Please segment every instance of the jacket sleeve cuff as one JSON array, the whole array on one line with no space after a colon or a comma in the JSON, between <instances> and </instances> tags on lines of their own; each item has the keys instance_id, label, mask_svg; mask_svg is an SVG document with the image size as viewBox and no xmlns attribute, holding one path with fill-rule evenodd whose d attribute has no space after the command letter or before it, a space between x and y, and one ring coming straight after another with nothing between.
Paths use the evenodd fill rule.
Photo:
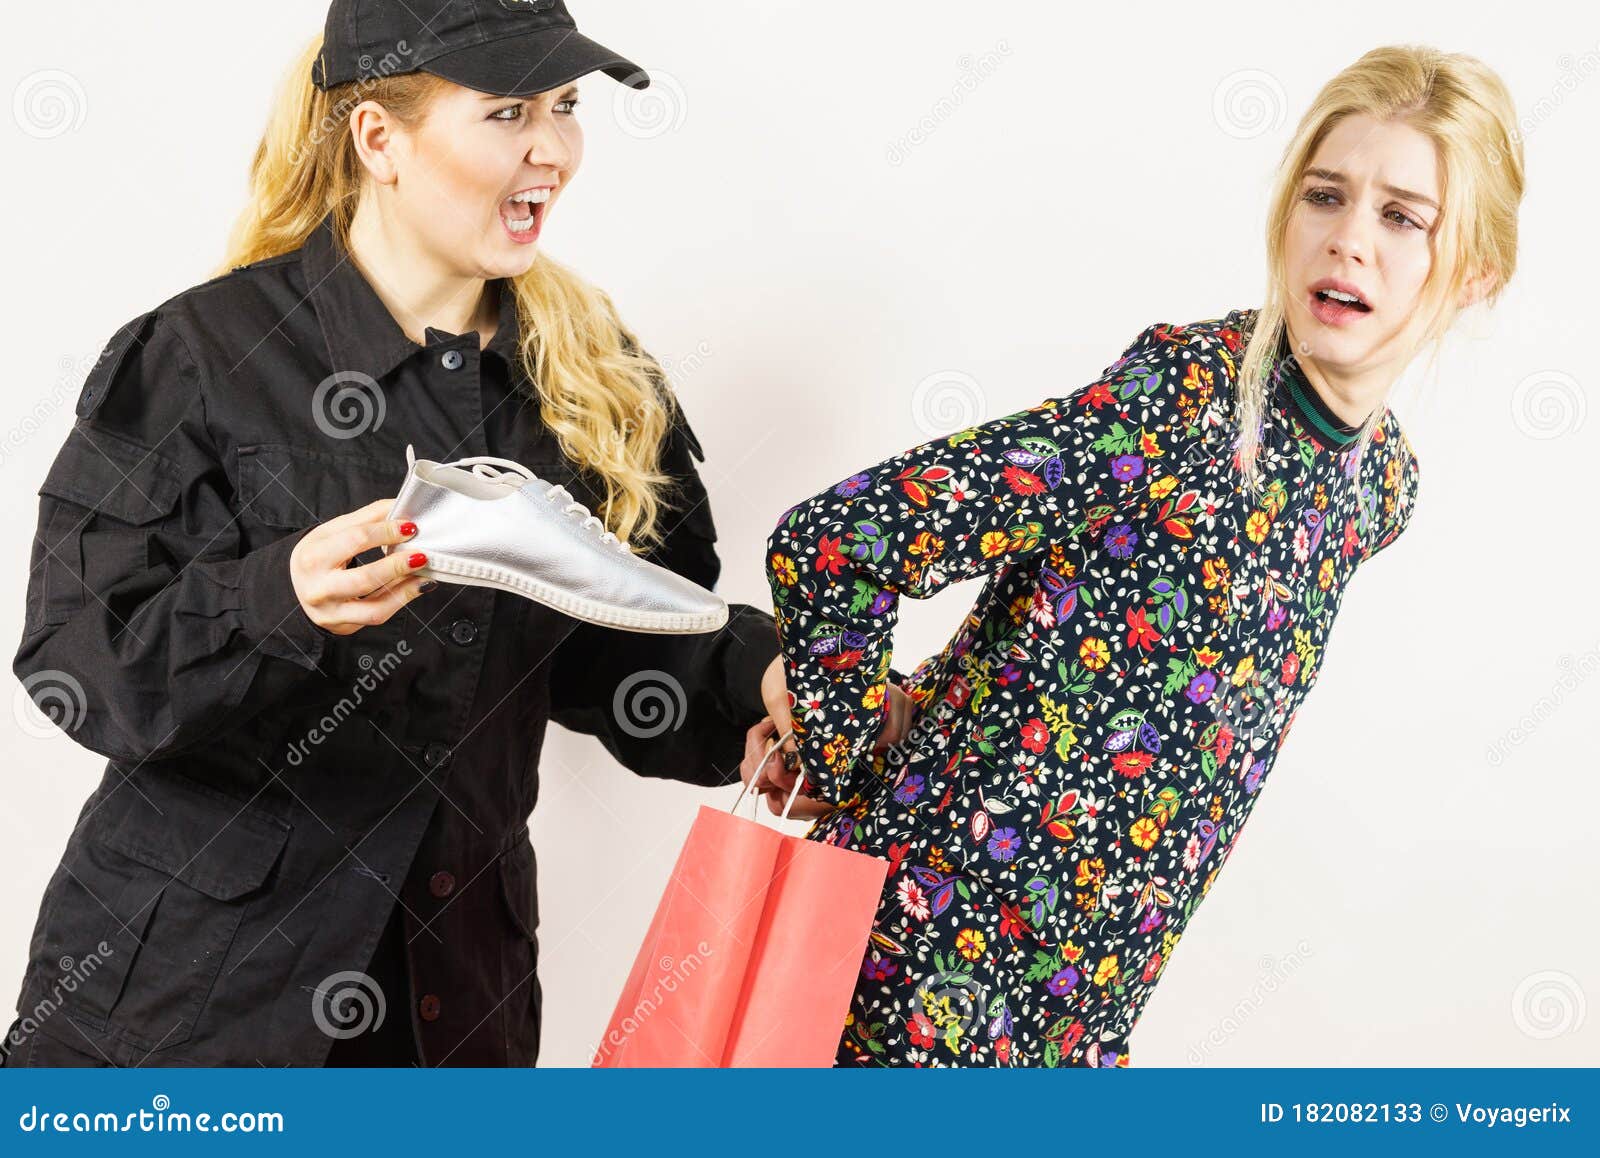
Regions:
<instances>
[{"instance_id":1,"label":"jacket sleeve cuff","mask_svg":"<svg viewBox=\"0 0 1600 1158\"><path fill-rule=\"evenodd\" d=\"M738 723L747 729L769 713L761 695L761 683L766 670L780 653L780 641L772 617L746 605L730 604L730 622L725 629L735 632L741 638L741 646L733 649L728 665L729 701L743 716Z\"/></svg>"},{"instance_id":2,"label":"jacket sleeve cuff","mask_svg":"<svg viewBox=\"0 0 1600 1158\"><path fill-rule=\"evenodd\" d=\"M242 560L240 588L244 632L262 652L290 661L308 670L315 670L321 661L327 641L335 635L313 622L306 613L293 587L289 563L293 548L312 528L289 535L249 553Z\"/></svg>"}]
</instances>

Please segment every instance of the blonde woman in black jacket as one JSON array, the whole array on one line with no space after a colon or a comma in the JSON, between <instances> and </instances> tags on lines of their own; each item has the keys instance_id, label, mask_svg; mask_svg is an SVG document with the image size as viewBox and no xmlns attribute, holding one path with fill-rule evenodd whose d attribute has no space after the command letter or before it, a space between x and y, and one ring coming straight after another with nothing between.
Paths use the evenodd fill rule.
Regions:
<instances>
[{"instance_id":1,"label":"blonde woman in black jacket","mask_svg":"<svg viewBox=\"0 0 1600 1158\"><path fill-rule=\"evenodd\" d=\"M532 1065L541 1031L534 853L527 832L547 721L595 735L632 771L711 785L736 781L777 663L771 616L737 604L724 631L692 637L632 634L581 624L540 604L485 587L448 585L424 595L404 543L413 529L386 519L412 443L421 457L505 456L564 486L651 559L711 588L720 570L698 443L653 364L601 292L538 252L536 243L583 157L575 80L598 69L625 83L645 83L634 65L577 34L563 4L444 3L424 31L406 6L334 2L324 38L299 59L253 164L253 195L220 275L133 319L115 335L83 389L72 431L45 480L16 674L64 732L109 760L43 899L9 1050L11 1065ZM671 718L650 715L659 695Z\"/></svg>"}]
</instances>

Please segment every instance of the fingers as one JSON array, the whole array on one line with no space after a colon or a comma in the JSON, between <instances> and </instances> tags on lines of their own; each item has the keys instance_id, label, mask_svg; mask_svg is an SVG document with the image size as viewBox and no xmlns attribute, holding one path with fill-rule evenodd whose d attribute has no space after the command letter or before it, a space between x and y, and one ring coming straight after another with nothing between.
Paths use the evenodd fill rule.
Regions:
<instances>
[{"instance_id":1,"label":"fingers","mask_svg":"<svg viewBox=\"0 0 1600 1158\"><path fill-rule=\"evenodd\" d=\"M760 766L763 753L775 732L775 726L770 718L764 718L747 730L744 756L741 765L742 780L748 785L753 779L759 787L766 781Z\"/></svg>"},{"instance_id":2,"label":"fingers","mask_svg":"<svg viewBox=\"0 0 1600 1158\"><path fill-rule=\"evenodd\" d=\"M780 745L767 760L764 770L766 778L774 787L786 793L793 785L799 774L798 761L794 750L789 746L790 742L786 741L784 745Z\"/></svg>"},{"instance_id":3,"label":"fingers","mask_svg":"<svg viewBox=\"0 0 1600 1158\"><path fill-rule=\"evenodd\" d=\"M804 803L808 800L803 791L795 792L796 784L802 779L802 775L797 771L776 768L777 761L775 757L769 764L768 782L762 790L774 812L780 812L792 794L795 801L793 815L800 814Z\"/></svg>"},{"instance_id":4,"label":"fingers","mask_svg":"<svg viewBox=\"0 0 1600 1158\"><path fill-rule=\"evenodd\" d=\"M791 734L779 744L774 752L772 761L775 767L780 768L791 775L798 770L799 764L798 748L796 740Z\"/></svg>"},{"instance_id":5,"label":"fingers","mask_svg":"<svg viewBox=\"0 0 1600 1158\"><path fill-rule=\"evenodd\" d=\"M889 731L891 735L890 741L891 745L898 745L909 735L909 726L915 705L911 698L896 686L891 684L889 697L890 707L890 718Z\"/></svg>"},{"instance_id":6,"label":"fingers","mask_svg":"<svg viewBox=\"0 0 1600 1158\"><path fill-rule=\"evenodd\" d=\"M784 747L774 751L756 773L761 778L757 786L767 803L768 809L773 815L781 815L788 806L790 819L814 819L830 812L834 806L826 801L820 801L795 790L797 782L802 779L797 752L793 747L791 738ZM760 728L761 746L752 759L760 765L762 753L777 731L770 719L763 722L768 726ZM780 753L790 758L793 766L785 766L780 757ZM752 729L751 735L755 735L758 730ZM793 804L789 803L793 793Z\"/></svg>"},{"instance_id":7,"label":"fingers","mask_svg":"<svg viewBox=\"0 0 1600 1158\"><path fill-rule=\"evenodd\" d=\"M306 537L306 563L314 569L331 569L344 566L351 558L374 547L391 545L405 541L416 533L404 531L402 521L390 521L387 516L394 503L394 499L380 499L354 511L330 519L314 528Z\"/></svg>"},{"instance_id":8,"label":"fingers","mask_svg":"<svg viewBox=\"0 0 1600 1158\"><path fill-rule=\"evenodd\" d=\"M413 576L360 599L348 600L335 604L331 613L336 620L346 624L354 624L360 627L375 626L386 622L408 603L423 594L422 585L428 581L426 577Z\"/></svg>"},{"instance_id":9,"label":"fingers","mask_svg":"<svg viewBox=\"0 0 1600 1158\"><path fill-rule=\"evenodd\" d=\"M908 735L915 702L897 686L890 683L886 694L887 712L884 724L870 751L877 753L900 744Z\"/></svg>"},{"instance_id":10,"label":"fingers","mask_svg":"<svg viewBox=\"0 0 1600 1158\"><path fill-rule=\"evenodd\" d=\"M408 550L401 548L362 566L337 571L330 577L328 590L333 597L343 599L367 599L375 592L407 580L428 564L426 552Z\"/></svg>"},{"instance_id":11,"label":"fingers","mask_svg":"<svg viewBox=\"0 0 1600 1158\"><path fill-rule=\"evenodd\" d=\"M778 734L777 724L768 716L747 730L745 752L741 767L741 775L745 783L754 785L768 799L775 795L781 800L786 799L798 776L798 760L790 739L784 746L770 751L772 741ZM789 758L789 766L785 765L784 756Z\"/></svg>"},{"instance_id":12,"label":"fingers","mask_svg":"<svg viewBox=\"0 0 1600 1158\"><path fill-rule=\"evenodd\" d=\"M746 784L752 784L766 801L768 809L773 815L781 815L787 805L790 819L812 819L825 815L832 810L833 804L806 796L803 792L794 794L793 806L789 805L790 796L801 777L797 747L792 736L769 754L768 749L773 738L779 734L778 725L769 716L747 730L745 752L740 773Z\"/></svg>"},{"instance_id":13,"label":"fingers","mask_svg":"<svg viewBox=\"0 0 1600 1158\"><path fill-rule=\"evenodd\" d=\"M795 772L784 766L778 751L774 751L767 759L762 769L762 773L765 791L775 792L787 796L794 784L797 777Z\"/></svg>"},{"instance_id":14,"label":"fingers","mask_svg":"<svg viewBox=\"0 0 1600 1158\"><path fill-rule=\"evenodd\" d=\"M763 677L760 689L763 705L780 732L789 731L792 727L790 696L786 685L783 656L779 656L774 659Z\"/></svg>"},{"instance_id":15,"label":"fingers","mask_svg":"<svg viewBox=\"0 0 1600 1158\"><path fill-rule=\"evenodd\" d=\"M308 614L319 626L336 635L349 635L363 628L385 623L405 605L422 594L422 586L427 580L421 577L415 577L386 589L381 593L362 600L349 600L329 605L328 610Z\"/></svg>"},{"instance_id":16,"label":"fingers","mask_svg":"<svg viewBox=\"0 0 1600 1158\"><path fill-rule=\"evenodd\" d=\"M833 805L800 794L795 797L793 804L789 809L789 819L813 819L825 815L833 810ZM767 793L769 811L776 815L781 815L788 801L787 793L775 793Z\"/></svg>"},{"instance_id":17,"label":"fingers","mask_svg":"<svg viewBox=\"0 0 1600 1158\"><path fill-rule=\"evenodd\" d=\"M388 521L388 514L394 504L395 498L383 498L349 512L333 517L320 524L316 530L333 533L340 533L356 528L378 525ZM359 553L359 549L350 553Z\"/></svg>"},{"instance_id":18,"label":"fingers","mask_svg":"<svg viewBox=\"0 0 1600 1158\"><path fill-rule=\"evenodd\" d=\"M780 768L775 758L768 761L763 774L763 791L777 793L786 797L794 785L797 775Z\"/></svg>"},{"instance_id":19,"label":"fingers","mask_svg":"<svg viewBox=\"0 0 1600 1158\"><path fill-rule=\"evenodd\" d=\"M388 520L394 499L381 499L317 525L295 547L289 564L296 594L314 623L335 634L349 634L363 627L384 623L406 604L419 596L429 576L417 573L427 566L425 552L396 549L371 563L352 569L346 565L353 557L378 546L394 547L416 536L418 529L414 522Z\"/></svg>"},{"instance_id":20,"label":"fingers","mask_svg":"<svg viewBox=\"0 0 1600 1158\"><path fill-rule=\"evenodd\" d=\"M418 533L416 523L408 521L392 521L382 516L388 512L384 504L393 500L382 500L356 512L331 520L316 529L323 537L316 543L307 542L308 566L317 567L319 559L324 569L323 591L326 598L337 600L368 599L373 593L406 579L427 564L426 552L404 549L403 544ZM350 559L375 547L398 548L369 563L353 568L347 566Z\"/></svg>"}]
</instances>

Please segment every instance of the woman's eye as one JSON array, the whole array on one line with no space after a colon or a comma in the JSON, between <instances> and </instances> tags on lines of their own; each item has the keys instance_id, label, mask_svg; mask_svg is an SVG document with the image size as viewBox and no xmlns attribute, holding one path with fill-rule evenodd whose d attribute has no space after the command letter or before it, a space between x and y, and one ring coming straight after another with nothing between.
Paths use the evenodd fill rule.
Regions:
<instances>
[{"instance_id":1,"label":"woman's eye","mask_svg":"<svg viewBox=\"0 0 1600 1158\"><path fill-rule=\"evenodd\" d=\"M1423 226L1399 209L1390 209L1384 213L1385 221L1390 221L1403 229L1408 227L1414 229L1425 230ZM1302 200L1314 205L1323 206L1334 204L1337 200L1337 196L1324 189L1312 189L1302 195Z\"/></svg>"},{"instance_id":2,"label":"woman's eye","mask_svg":"<svg viewBox=\"0 0 1600 1158\"><path fill-rule=\"evenodd\" d=\"M501 109L492 114L490 119L506 121L513 121L521 118L522 112L522 105L519 104Z\"/></svg>"},{"instance_id":3,"label":"woman's eye","mask_svg":"<svg viewBox=\"0 0 1600 1158\"><path fill-rule=\"evenodd\" d=\"M574 97L556 103L554 107L555 111L563 115L572 115L575 111L580 102L578 98Z\"/></svg>"}]
</instances>

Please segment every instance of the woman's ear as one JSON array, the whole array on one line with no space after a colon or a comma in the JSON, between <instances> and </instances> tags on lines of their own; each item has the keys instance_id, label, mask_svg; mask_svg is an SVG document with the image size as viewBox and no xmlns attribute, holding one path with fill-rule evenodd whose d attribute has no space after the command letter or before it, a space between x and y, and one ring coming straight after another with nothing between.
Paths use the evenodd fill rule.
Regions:
<instances>
[{"instance_id":1,"label":"woman's ear","mask_svg":"<svg viewBox=\"0 0 1600 1158\"><path fill-rule=\"evenodd\" d=\"M364 101L353 110L350 116L349 125L357 154L362 164L379 184L393 184L397 176L396 159L393 155L396 140L390 129L390 115L382 105L370 100Z\"/></svg>"},{"instance_id":2,"label":"woman's ear","mask_svg":"<svg viewBox=\"0 0 1600 1158\"><path fill-rule=\"evenodd\" d=\"M1484 298L1493 289L1498 277L1495 271L1484 271L1469 279L1464 286L1458 301L1459 308L1466 309Z\"/></svg>"}]
</instances>

